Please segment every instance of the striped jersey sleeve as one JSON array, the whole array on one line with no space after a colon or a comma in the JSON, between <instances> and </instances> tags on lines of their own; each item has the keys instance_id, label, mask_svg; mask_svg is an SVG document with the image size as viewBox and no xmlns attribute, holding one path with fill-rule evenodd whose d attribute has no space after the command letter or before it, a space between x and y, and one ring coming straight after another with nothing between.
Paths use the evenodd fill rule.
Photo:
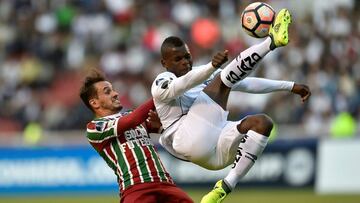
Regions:
<instances>
[{"instance_id":1,"label":"striped jersey sleeve","mask_svg":"<svg viewBox=\"0 0 360 203\"><path fill-rule=\"evenodd\" d=\"M116 118L104 118L96 119L87 124L87 136L88 140L93 147L98 151L102 150L102 149L111 139L116 137L118 136L117 127L120 117Z\"/></svg>"}]
</instances>

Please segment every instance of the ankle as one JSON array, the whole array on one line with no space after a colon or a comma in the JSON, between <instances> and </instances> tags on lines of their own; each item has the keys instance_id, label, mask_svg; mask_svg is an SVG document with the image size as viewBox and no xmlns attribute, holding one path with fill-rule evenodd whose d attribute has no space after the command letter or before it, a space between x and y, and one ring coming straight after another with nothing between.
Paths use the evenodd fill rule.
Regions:
<instances>
[{"instance_id":1,"label":"ankle","mask_svg":"<svg viewBox=\"0 0 360 203\"><path fill-rule=\"evenodd\" d=\"M269 34L269 36L271 40L271 42L269 46L270 50L272 51L277 48L275 44L274 39L272 34Z\"/></svg>"},{"instance_id":2,"label":"ankle","mask_svg":"<svg viewBox=\"0 0 360 203\"><path fill-rule=\"evenodd\" d=\"M232 191L232 187L231 189L229 182L228 184L227 181L224 179L222 180L223 184L221 184L223 190L228 194Z\"/></svg>"}]
</instances>

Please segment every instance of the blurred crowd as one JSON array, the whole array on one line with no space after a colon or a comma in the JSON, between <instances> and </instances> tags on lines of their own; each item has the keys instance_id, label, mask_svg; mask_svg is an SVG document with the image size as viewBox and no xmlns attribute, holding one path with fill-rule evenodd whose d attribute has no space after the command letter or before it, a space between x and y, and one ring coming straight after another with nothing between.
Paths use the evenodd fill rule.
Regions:
<instances>
[{"instance_id":1,"label":"blurred crowd","mask_svg":"<svg viewBox=\"0 0 360 203\"><path fill-rule=\"evenodd\" d=\"M92 119L92 114L81 102L78 95L79 88L84 77L91 68L101 69L119 92L125 108L134 108L150 97L150 86L156 75L164 70L160 63L159 48L163 39L170 35L181 36L189 45L193 55L195 65L210 62L212 54L227 48L232 59L244 49L262 40L249 37L242 30L239 18L242 11L252 1L226 0L167 1L163 0L148 1L138 0L0 0L0 132L21 132L31 124L35 123L45 130L63 130L84 129L87 122ZM286 6L293 14L294 20L290 30L290 44L269 54L253 76L282 80L289 80L308 85L312 91L312 98L306 103L302 105L300 98L287 92L279 92L261 95L233 93L229 100L230 118L236 120L253 113L265 113L271 116L279 129L285 126L292 126L300 130L292 133L315 137L332 133L349 134L354 135L360 122L360 2L355 0L306 0L300 1L266 0L276 11Z\"/></svg>"}]
</instances>

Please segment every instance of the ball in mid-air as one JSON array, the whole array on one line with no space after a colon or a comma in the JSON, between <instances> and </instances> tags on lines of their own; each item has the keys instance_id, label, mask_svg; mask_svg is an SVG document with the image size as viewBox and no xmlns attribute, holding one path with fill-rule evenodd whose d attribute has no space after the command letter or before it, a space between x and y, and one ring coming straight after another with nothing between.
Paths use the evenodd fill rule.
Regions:
<instances>
[{"instance_id":1,"label":"ball in mid-air","mask_svg":"<svg viewBox=\"0 0 360 203\"><path fill-rule=\"evenodd\" d=\"M270 27L273 22L275 18L275 12L273 8L269 5L265 3L261 2L255 2L251 4L250 4L246 7L242 13L241 17L241 21L242 27L247 34L253 37L259 38L263 38L267 36L268 36Z\"/></svg>"}]
</instances>

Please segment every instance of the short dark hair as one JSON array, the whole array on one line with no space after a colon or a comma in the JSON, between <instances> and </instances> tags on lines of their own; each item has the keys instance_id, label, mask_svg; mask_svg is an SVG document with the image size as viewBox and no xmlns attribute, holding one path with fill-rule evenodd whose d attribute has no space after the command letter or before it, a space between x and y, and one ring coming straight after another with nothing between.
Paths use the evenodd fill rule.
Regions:
<instances>
[{"instance_id":1,"label":"short dark hair","mask_svg":"<svg viewBox=\"0 0 360 203\"><path fill-rule=\"evenodd\" d=\"M97 94L94 84L101 81L106 81L105 77L100 71L96 69L92 69L88 75L85 78L80 89L80 97L85 105L92 111L94 111L93 110L89 102L89 100L93 98L97 98Z\"/></svg>"},{"instance_id":2,"label":"short dark hair","mask_svg":"<svg viewBox=\"0 0 360 203\"><path fill-rule=\"evenodd\" d=\"M178 37L174 36L169 36L171 37L167 37L163 42L161 46L161 55L163 56L165 53L167 48L176 47L180 47L184 45L185 44L183 40Z\"/></svg>"}]
</instances>

